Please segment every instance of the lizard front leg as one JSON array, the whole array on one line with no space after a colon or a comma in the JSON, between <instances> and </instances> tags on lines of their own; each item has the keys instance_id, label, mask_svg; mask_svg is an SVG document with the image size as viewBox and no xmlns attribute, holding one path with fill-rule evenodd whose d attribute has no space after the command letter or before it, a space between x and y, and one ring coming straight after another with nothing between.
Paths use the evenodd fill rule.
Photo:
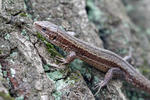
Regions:
<instances>
[{"instance_id":1,"label":"lizard front leg","mask_svg":"<svg viewBox=\"0 0 150 100\"><path fill-rule=\"evenodd\" d=\"M62 62L61 64L63 65L68 64L73 61L76 57L76 53L74 51L70 51L66 58L63 58L57 57L57 61L58 60Z\"/></svg>"}]
</instances>

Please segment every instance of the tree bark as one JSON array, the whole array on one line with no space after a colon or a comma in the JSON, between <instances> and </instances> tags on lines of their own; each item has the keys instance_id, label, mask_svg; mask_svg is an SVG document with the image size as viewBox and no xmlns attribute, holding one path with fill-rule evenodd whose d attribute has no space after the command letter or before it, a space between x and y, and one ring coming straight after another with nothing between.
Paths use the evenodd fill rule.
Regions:
<instances>
[{"instance_id":1,"label":"tree bark","mask_svg":"<svg viewBox=\"0 0 150 100\"><path fill-rule=\"evenodd\" d=\"M95 25L90 22L87 15L86 8L87 8L85 0L19 0L15 1L11 0L3 0L3 6L1 10L0 19L0 62L2 67L4 78L8 78L10 80L4 82L5 85L12 97L16 98L20 98L23 96L24 99L31 100L68 100L93 100L98 99L105 100L109 99L120 100L127 100L125 96L121 91L122 83L118 80L112 80L106 88L102 89L98 95L94 97L95 90L94 89L95 83L103 81L104 75L105 74L88 65L78 60L72 63L73 67L69 68L68 69L67 65L65 69L58 69L51 66L52 63L58 64L57 63L55 56L57 53L51 44L43 42L37 35L37 33L32 25L34 21L39 20L46 20L58 25L66 30L70 32L74 32L76 37L80 39L95 45L98 47L102 48L104 47L113 51L119 53L117 48L126 49L124 50L128 51L129 44L134 48L139 39L136 33L131 34L133 29L132 30L130 26L135 26L127 15L124 6L120 0L112 0L111 4L108 0L102 0L101 2L97 0L94 2L97 8L102 11L101 19L94 20ZM101 36L102 40L99 37L99 32L104 32L104 28L113 31L114 34L112 34ZM129 53L126 52L120 55L124 56ZM141 55L135 54L134 57ZM136 48L136 53L139 50ZM4 75L5 71L8 74ZM127 26L124 24L130 24ZM100 24L103 27L99 27ZM125 43L127 40L127 44Z\"/></svg>"}]
</instances>

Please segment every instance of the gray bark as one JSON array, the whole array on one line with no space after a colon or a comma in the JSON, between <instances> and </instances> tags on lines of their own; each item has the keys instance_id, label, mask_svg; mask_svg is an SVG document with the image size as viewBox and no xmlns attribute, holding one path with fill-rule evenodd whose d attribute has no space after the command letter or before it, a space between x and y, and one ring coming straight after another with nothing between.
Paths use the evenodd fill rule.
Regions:
<instances>
[{"instance_id":1,"label":"gray bark","mask_svg":"<svg viewBox=\"0 0 150 100\"><path fill-rule=\"evenodd\" d=\"M52 56L48 50L46 45L40 39L36 37L36 32L33 26L33 22L37 20L47 20L62 27L67 31L71 32L75 32L75 36L80 39L95 45L102 48L104 47L118 53L123 56L128 55L128 50L130 46L133 48L134 52L133 56L136 61L135 65L139 66L143 65L144 61L148 61L149 54L147 55L143 52L149 51L150 49L147 47L149 43L148 38L144 35L139 35L134 24L127 14L124 6L120 0L111 0L111 4L109 0L95 0L94 4L100 12L100 18L94 19L95 25L89 21L85 8L86 8L86 1L84 0L31 0L3 0L3 7L0 16L0 57L6 55L8 56L0 59L1 66L6 68L5 70L12 74L7 77L12 79L4 82L7 88L14 98L22 96L26 99L31 100L68 100L91 100L98 99L105 100L109 99L120 100L127 100L125 96L121 91L122 83L118 80L113 80L108 84L107 88L102 89L99 94L95 97L92 95L97 91L93 89L96 83L102 81L104 77L104 73L99 71L94 68L88 66L79 61L75 64L83 67L79 68L80 72L73 67L75 70L70 69L72 68L58 69L50 66L48 72L44 70L52 63L56 63L56 59ZM111 34L106 34L103 41L99 38L98 31L103 31L105 29L109 30ZM140 58L143 54L145 55L146 59ZM146 47L142 43L146 44L147 49L142 49ZM138 41L142 39L144 41ZM118 52L117 50L121 51L123 52Z\"/></svg>"}]
</instances>

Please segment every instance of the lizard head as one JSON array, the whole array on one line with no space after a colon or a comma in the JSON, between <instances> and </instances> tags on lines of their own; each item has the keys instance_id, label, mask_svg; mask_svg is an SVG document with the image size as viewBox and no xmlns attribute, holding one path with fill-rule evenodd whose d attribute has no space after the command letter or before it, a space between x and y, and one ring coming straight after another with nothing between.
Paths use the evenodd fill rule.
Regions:
<instances>
[{"instance_id":1,"label":"lizard head","mask_svg":"<svg viewBox=\"0 0 150 100\"><path fill-rule=\"evenodd\" d=\"M57 34L58 26L54 24L47 21L37 21L35 22L34 23L35 28L42 34L40 35L45 36L43 37L47 38L51 40L55 40L57 38Z\"/></svg>"}]
</instances>

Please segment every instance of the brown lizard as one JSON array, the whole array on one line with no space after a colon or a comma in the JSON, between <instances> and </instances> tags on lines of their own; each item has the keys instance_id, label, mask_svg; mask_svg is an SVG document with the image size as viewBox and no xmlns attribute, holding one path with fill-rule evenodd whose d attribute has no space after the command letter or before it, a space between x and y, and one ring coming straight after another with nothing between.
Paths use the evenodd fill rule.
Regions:
<instances>
[{"instance_id":1,"label":"brown lizard","mask_svg":"<svg viewBox=\"0 0 150 100\"><path fill-rule=\"evenodd\" d=\"M69 54L63 62L65 64L67 64L74 60L76 58L78 58L86 62L101 71L106 72L106 74L103 82L99 83L100 88L99 89L105 86L107 86L106 85L114 75L119 75L124 76L125 80L129 83L131 83L135 86L149 93L150 93L150 81L146 78L140 73L130 64L124 59L118 55L111 51L105 49L99 48L93 45L87 43L68 34L63 30L59 28L60 27L47 21L36 21L34 24L35 27L41 34L43 36L50 42L55 45L60 47L64 50L68 52L69 52Z\"/></svg>"}]
</instances>

